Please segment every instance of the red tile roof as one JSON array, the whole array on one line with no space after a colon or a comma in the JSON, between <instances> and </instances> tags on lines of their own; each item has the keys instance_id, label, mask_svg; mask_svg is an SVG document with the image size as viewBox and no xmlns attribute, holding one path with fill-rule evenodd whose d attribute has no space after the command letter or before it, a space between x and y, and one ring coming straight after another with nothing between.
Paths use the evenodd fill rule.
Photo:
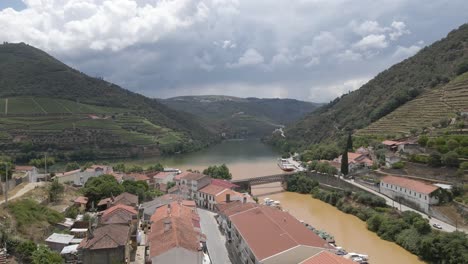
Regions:
<instances>
[{"instance_id":1,"label":"red tile roof","mask_svg":"<svg viewBox=\"0 0 468 264\"><path fill-rule=\"evenodd\" d=\"M211 182L211 184L220 186L226 188L230 189L234 188L239 187L238 185L234 184L229 181L221 179L212 179Z\"/></svg>"},{"instance_id":2,"label":"red tile roof","mask_svg":"<svg viewBox=\"0 0 468 264\"><path fill-rule=\"evenodd\" d=\"M192 180L199 180L205 177L210 177L208 176L200 173L194 172L190 172L187 174L180 178L183 178L181 179Z\"/></svg>"},{"instance_id":3,"label":"red tile roof","mask_svg":"<svg viewBox=\"0 0 468 264\"><path fill-rule=\"evenodd\" d=\"M382 142L382 144L387 146L398 145L399 143L398 141L386 140Z\"/></svg>"},{"instance_id":4,"label":"red tile roof","mask_svg":"<svg viewBox=\"0 0 468 264\"><path fill-rule=\"evenodd\" d=\"M219 213L224 215L228 217L235 214L260 206L258 204L250 203L243 203L240 201L234 201L230 203L218 204L216 206L218 209Z\"/></svg>"},{"instance_id":5,"label":"red tile roof","mask_svg":"<svg viewBox=\"0 0 468 264\"><path fill-rule=\"evenodd\" d=\"M105 210L102 215L101 218L101 222L105 224L126 224L135 217L138 213L133 207L121 204L119 204Z\"/></svg>"},{"instance_id":6,"label":"red tile roof","mask_svg":"<svg viewBox=\"0 0 468 264\"><path fill-rule=\"evenodd\" d=\"M151 226L151 232L148 236L148 244L150 248L150 258L160 255L169 250L176 247L181 247L194 252L198 252L200 245L199 243L202 236L195 228L200 228L199 218L195 210L180 204L178 202L174 202L170 204L170 207L167 205L158 208L152 216L150 220L154 223Z\"/></svg>"},{"instance_id":7,"label":"red tile roof","mask_svg":"<svg viewBox=\"0 0 468 264\"><path fill-rule=\"evenodd\" d=\"M195 201L189 200L183 200L181 203L182 205L187 207L191 207L195 208L196 206L196 205Z\"/></svg>"},{"instance_id":8,"label":"red tile roof","mask_svg":"<svg viewBox=\"0 0 468 264\"><path fill-rule=\"evenodd\" d=\"M190 171L185 171L179 174L174 177L174 180L179 180L184 177L191 173Z\"/></svg>"},{"instance_id":9,"label":"red tile roof","mask_svg":"<svg viewBox=\"0 0 468 264\"><path fill-rule=\"evenodd\" d=\"M301 264L355 264L357 263L349 259L345 259L344 257L338 256L333 253L324 250L317 254L307 259L300 263Z\"/></svg>"},{"instance_id":10,"label":"red tile roof","mask_svg":"<svg viewBox=\"0 0 468 264\"><path fill-rule=\"evenodd\" d=\"M77 197L74 201L75 203L86 204L88 203L88 198L83 196L81 196Z\"/></svg>"},{"instance_id":11,"label":"red tile roof","mask_svg":"<svg viewBox=\"0 0 468 264\"><path fill-rule=\"evenodd\" d=\"M130 173L132 174L127 174L127 177L133 178L136 181L149 181L150 179L147 175L139 173Z\"/></svg>"},{"instance_id":12,"label":"red tile roof","mask_svg":"<svg viewBox=\"0 0 468 264\"><path fill-rule=\"evenodd\" d=\"M155 176L154 174L154 178L162 179L166 179L167 177L176 174L173 172L161 172L157 173Z\"/></svg>"},{"instance_id":13,"label":"red tile roof","mask_svg":"<svg viewBox=\"0 0 468 264\"><path fill-rule=\"evenodd\" d=\"M214 196L215 196L220 193L227 189L225 188L217 185L211 184L208 185L199 190L199 192Z\"/></svg>"},{"instance_id":14,"label":"red tile roof","mask_svg":"<svg viewBox=\"0 0 468 264\"><path fill-rule=\"evenodd\" d=\"M407 178L394 176L386 176L381 179L381 182L391 184L397 186L420 193L426 194L430 194L440 188L436 186L425 182L424 182Z\"/></svg>"},{"instance_id":15,"label":"red tile roof","mask_svg":"<svg viewBox=\"0 0 468 264\"><path fill-rule=\"evenodd\" d=\"M297 246L302 245L327 249L331 248L326 241L308 229L290 214L274 208L260 205L260 206L230 216L231 221L246 242L253 253L259 261Z\"/></svg>"},{"instance_id":16,"label":"red tile roof","mask_svg":"<svg viewBox=\"0 0 468 264\"><path fill-rule=\"evenodd\" d=\"M32 166L15 166L15 171L30 171L34 169L36 167Z\"/></svg>"},{"instance_id":17,"label":"red tile roof","mask_svg":"<svg viewBox=\"0 0 468 264\"><path fill-rule=\"evenodd\" d=\"M125 246L129 237L130 227L121 225L107 225L97 228L93 233L93 237L89 237L82 240L83 241L79 244L79 248L87 249L92 250L105 249L109 249L116 248L120 246Z\"/></svg>"}]
</instances>

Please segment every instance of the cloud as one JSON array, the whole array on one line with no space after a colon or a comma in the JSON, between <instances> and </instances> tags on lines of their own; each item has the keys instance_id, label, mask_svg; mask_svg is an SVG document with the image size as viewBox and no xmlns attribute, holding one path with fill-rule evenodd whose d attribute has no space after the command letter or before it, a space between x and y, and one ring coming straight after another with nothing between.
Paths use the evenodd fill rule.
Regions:
<instances>
[{"instance_id":1,"label":"cloud","mask_svg":"<svg viewBox=\"0 0 468 264\"><path fill-rule=\"evenodd\" d=\"M310 87L317 87L315 101L328 101L348 88L350 80L358 80L365 76L370 78L399 60L408 57L424 45L419 42L430 43L443 37L450 31L466 21L468 2L461 0L433 0L430 5L421 0L363 0L359 2L341 0L335 1L237 0L24 0L25 8L19 11L9 8L0 10L0 42L25 42L46 51L60 60L92 76L100 76L125 88L153 97L169 97L174 95L215 93L242 96L309 98Z\"/></svg>"},{"instance_id":2,"label":"cloud","mask_svg":"<svg viewBox=\"0 0 468 264\"><path fill-rule=\"evenodd\" d=\"M226 67L232 68L236 68L246 66L256 65L261 64L264 62L264 58L256 49L250 48L246 50L244 54L239 58L237 62L232 64L228 63Z\"/></svg>"},{"instance_id":3,"label":"cloud","mask_svg":"<svg viewBox=\"0 0 468 264\"><path fill-rule=\"evenodd\" d=\"M316 101L324 101L328 98L335 98L340 96L351 91L358 89L370 80L370 77L361 77L359 78L351 79L325 86L314 87L309 89L309 100Z\"/></svg>"},{"instance_id":4,"label":"cloud","mask_svg":"<svg viewBox=\"0 0 468 264\"><path fill-rule=\"evenodd\" d=\"M423 42L418 42L418 44L415 44L408 47L401 46L399 45L391 56L398 60L402 60L407 58L415 54L422 48Z\"/></svg>"},{"instance_id":5,"label":"cloud","mask_svg":"<svg viewBox=\"0 0 468 264\"><path fill-rule=\"evenodd\" d=\"M393 21L391 25L391 26L393 30L389 35L391 40L396 40L403 35L412 33L406 28L406 24L404 22L398 21Z\"/></svg>"},{"instance_id":6,"label":"cloud","mask_svg":"<svg viewBox=\"0 0 468 264\"><path fill-rule=\"evenodd\" d=\"M388 46L388 42L386 40L386 36L381 34L382 35L378 35L372 34L362 38L362 39L353 45L353 48L361 50L378 49L382 49L387 47Z\"/></svg>"}]
</instances>

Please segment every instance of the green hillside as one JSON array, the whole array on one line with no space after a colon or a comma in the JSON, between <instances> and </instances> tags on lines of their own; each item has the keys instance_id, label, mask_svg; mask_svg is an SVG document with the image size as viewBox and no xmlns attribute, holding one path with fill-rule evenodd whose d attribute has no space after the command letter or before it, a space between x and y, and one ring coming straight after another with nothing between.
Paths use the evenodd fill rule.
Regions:
<instances>
[{"instance_id":1,"label":"green hillside","mask_svg":"<svg viewBox=\"0 0 468 264\"><path fill-rule=\"evenodd\" d=\"M380 73L374 78L357 90L344 95L323 106L299 121L285 129L286 140L279 136L270 137L269 141L285 150L302 148L311 144L338 138L345 134L345 130L363 129L372 123L389 114L399 107L423 94L428 91L439 89L455 78L459 73L460 68L463 64L468 62L468 23L449 33L447 37L419 51L416 55L401 62Z\"/></svg>"},{"instance_id":2,"label":"green hillside","mask_svg":"<svg viewBox=\"0 0 468 264\"><path fill-rule=\"evenodd\" d=\"M262 137L270 134L277 128L294 122L311 112L319 106L318 104L290 99L271 99L249 98L241 98L229 96L208 95L206 96L184 96L161 100L161 102L174 109L191 113L198 117L200 121L217 133L222 134L229 138Z\"/></svg>"},{"instance_id":3,"label":"green hillside","mask_svg":"<svg viewBox=\"0 0 468 264\"><path fill-rule=\"evenodd\" d=\"M173 110L155 100L129 91L98 78L92 78L67 66L44 52L28 45L22 44L0 44L0 148L2 152L23 159L33 157L46 150L50 151L63 158L88 158L125 157L137 155L148 155L189 151L202 147L218 139L200 125L192 115Z\"/></svg>"},{"instance_id":4,"label":"green hillside","mask_svg":"<svg viewBox=\"0 0 468 264\"><path fill-rule=\"evenodd\" d=\"M405 104L386 116L373 123L366 128L362 129L357 132L358 135L366 135L409 134L413 128L420 132L424 128L431 127L433 122L438 121L444 118L453 118L464 109L468 109L468 73L466 73L445 86L432 90L430 90L413 100Z\"/></svg>"}]
</instances>

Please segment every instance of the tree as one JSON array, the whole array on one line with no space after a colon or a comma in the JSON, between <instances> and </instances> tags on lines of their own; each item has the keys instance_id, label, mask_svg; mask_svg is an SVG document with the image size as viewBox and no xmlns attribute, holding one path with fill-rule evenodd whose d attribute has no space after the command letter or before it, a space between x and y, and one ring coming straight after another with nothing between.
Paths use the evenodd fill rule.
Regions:
<instances>
[{"instance_id":1,"label":"tree","mask_svg":"<svg viewBox=\"0 0 468 264\"><path fill-rule=\"evenodd\" d=\"M47 246L43 245L39 245L36 251L33 252L31 257L32 261L33 264L42 264L46 263L51 264L61 264L63 260L59 253L54 252L50 250Z\"/></svg>"},{"instance_id":2,"label":"tree","mask_svg":"<svg viewBox=\"0 0 468 264\"><path fill-rule=\"evenodd\" d=\"M148 197L152 196L148 193L149 189L149 188L148 184L144 181L132 181L125 180L122 184L124 191L133 194L137 195L140 203L146 201L147 197Z\"/></svg>"},{"instance_id":3,"label":"tree","mask_svg":"<svg viewBox=\"0 0 468 264\"><path fill-rule=\"evenodd\" d=\"M71 163L67 163L66 166L65 171L71 171L75 170L80 169L80 165L76 162L69 162Z\"/></svg>"},{"instance_id":4,"label":"tree","mask_svg":"<svg viewBox=\"0 0 468 264\"><path fill-rule=\"evenodd\" d=\"M411 128L410 131L411 135L415 136L417 134L418 130L417 128Z\"/></svg>"},{"instance_id":5,"label":"tree","mask_svg":"<svg viewBox=\"0 0 468 264\"><path fill-rule=\"evenodd\" d=\"M353 144L351 131L348 135L347 144L347 149L348 151L352 151L353 149Z\"/></svg>"},{"instance_id":6,"label":"tree","mask_svg":"<svg viewBox=\"0 0 468 264\"><path fill-rule=\"evenodd\" d=\"M59 183L57 179L55 179L51 184L48 189L48 193L49 201L51 202L55 202L59 200L64 191L64 187L63 184Z\"/></svg>"},{"instance_id":7,"label":"tree","mask_svg":"<svg viewBox=\"0 0 468 264\"><path fill-rule=\"evenodd\" d=\"M428 165L429 165L433 167L437 167L441 166L441 155L437 152L433 152L429 155L428 160Z\"/></svg>"},{"instance_id":8,"label":"tree","mask_svg":"<svg viewBox=\"0 0 468 264\"><path fill-rule=\"evenodd\" d=\"M171 181L167 183L167 190L168 190L176 185L177 184L173 181Z\"/></svg>"},{"instance_id":9,"label":"tree","mask_svg":"<svg viewBox=\"0 0 468 264\"><path fill-rule=\"evenodd\" d=\"M164 171L164 166L160 163L158 163L152 166L149 166L148 169L150 171Z\"/></svg>"},{"instance_id":10,"label":"tree","mask_svg":"<svg viewBox=\"0 0 468 264\"><path fill-rule=\"evenodd\" d=\"M144 171L143 167L136 165L131 165L133 166L127 167L125 172L130 173L140 173Z\"/></svg>"},{"instance_id":11,"label":"tree","mask_svg":"<svg viewBox=\"0 0 468 264\"><path fill-rule=\"evenodd\" d=\"M9 158L3 157L5 158L0 157L0 171L1 181L5 181L7 172L8 172L8 179L11 179L12 171L13 173L14 166Z\"/></svg>"},{"instance_id":12,"label":"tree","mask_svg":"<svg viewBox=\"0 0 468 264\"><path fill-rule=\"evenodd\" d=\"M454 167L458 167L459 163L459 155L454 151L450 151L442 156L442 160L445 165L447 166Z\"/></svg>"},{"instance_id":13,"label":"tree","mask_svg":"<svg viewBox=\"0 0 468 264\"><path fill-rule=\"evenodd\" d=\"M426 146L429 139L428 138L426 135L421 135L418 140L418 144L424 147Z\"/></svg>"},{"instance_id":14,"label":"tree","mask_svg":"<svg viewBox=\"0 0 468 264\"><path fill-rule=\"evenodd\" d=\"M34 252L35 250L36 252L37 247L35 243L29 240L27 240L23 242L20 242L18 246L15 249L16 254L23 264L24 263L31 263L31 258Z\"/></svg>"},{"instance_id":15,"label":"tree","mask_svg":"<svg viewBox=\"0 0 468 264\"><path fill-rule=\"evenodd\" d=\"M113 165L113 170L119 172L125 172L126 170L125 164L124 163L120 163L118 164L114 166Z\"/></svg>"},{"instance_id":16,"label":"tree","mask_svg":"<svg viewBox=\"0 0 468 264\"><path fill-rule=\"evenodd\" d=\"M52 157L48 157L45 159L46 158L32 159L29 162L29 164L38 168L44 168L46 163L48 167L55 164L55 159Z\"/></svg>"},{"instance_id":17,"label":"tree","mask_svg":"<svg viewBox=\"0 0 468 264\"><path fill-rule=\"evenodd\" d=\"M210 166L206 169L202 173L208 175L213 178L224 179L228 180L232 179L232 175L229 171L228 167L224 164L220 165L222 166Z\"/></svg>"},{"instance_id":18,"label":"tree","mask_svg":"<svg viewBox=\"0 0 468 264\"><path fill-rule=\"evenodd\" d=\"M446 143L447 146L449 150L455 150L458 146L459 148L459 144L458 141L457 141L454 139L449 139Z\"/></svg>"},{"instance_id":19,"label":"tree","mask_svg":"<svg viewBox=\"0 0 468 264\"><path fill-rule=\"evenodd\" d=\"M341 163L341 171L344 175L348 175L349 171L348 156L348 152L349 151L345 150L342 156Z\"/></svg>"},{"instance_id":20,"label":"tree","mask_svg":"<svg viewBox=\"0 0 468 264\"><path fill-rule=\"evenodd\" d=\"M124 192L124 187L118 183L116 179L111 175L105 175L107 174L97 177L93 177L88 180L85 185L83 189L84 194L88 199L90 203L93 202L96 204L103 198L111 197L112 195L116 196Z\"/></svg>"}]
</instances>

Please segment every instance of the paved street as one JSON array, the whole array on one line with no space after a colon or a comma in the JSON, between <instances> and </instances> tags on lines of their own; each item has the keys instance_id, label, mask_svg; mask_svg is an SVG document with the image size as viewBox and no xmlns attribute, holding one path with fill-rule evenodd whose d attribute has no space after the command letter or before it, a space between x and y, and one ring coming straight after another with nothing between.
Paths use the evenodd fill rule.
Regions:
<instances>
[{"instance_id":1,"label":"paved street","mask_svg":"<svg viewBox=\"0 0 468 264\"><path fill-rule=\"evenodd\" d=\"M422 218L428 219L431 226L434 224L438 224L442 226L442 230L448 232L452 232L456 231L456 230L455 226L453 226L442 221L434 218L430 218L427 214L420 212L402 204L400 205L399 203L384 195L367 187L355 182L354 180L345 180L348 182L360 188L365 190L385 199L387 204L387 205L395 207L400 210L401 207L401 211L412 211L417 213L424 217ZM459 231L462 231L466 233L466 230L463 230L459 229Z\"/></svg>"},{"instance_id":2,"label":"paved street","mask_svg":"<svg viewBox=\"0 0 468 264\"><path fill-rule=\"evenodd\" d=\"M226 241L225 238L218 229L218 225L214 217L215 213L203 209L197 208L200 217L200 221L202 232L206 235L207 239L207 246L208 250L212 263L217 264L231 264L229 257L225 244Z\"/></svg>"}]
</instances>

